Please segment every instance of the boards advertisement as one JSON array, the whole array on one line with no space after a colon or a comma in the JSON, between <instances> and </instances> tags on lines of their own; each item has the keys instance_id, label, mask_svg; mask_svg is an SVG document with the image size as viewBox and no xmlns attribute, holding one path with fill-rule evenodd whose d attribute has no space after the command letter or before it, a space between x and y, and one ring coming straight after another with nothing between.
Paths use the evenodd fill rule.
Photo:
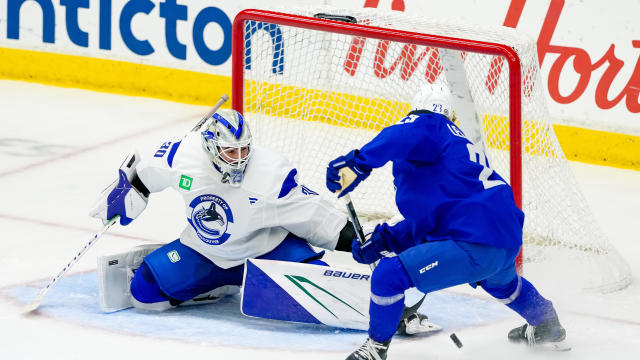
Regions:
<instances>
[{"instance_id":1,"label":"boards advertisement","mask_svg":"<svg viewBox=\"0 0 640 360\"><path fill-rule=\"evenodd\" d=\"M275 9L316 6L332 6L346 8L372 8L481 25L511 27L530 36L536 43L547 100L554 124L560 125L557 132L568 158L588 162L640 169L640 24L637 20L640 0L619 0L613 3L572 0L452 0L448 1L416 0L274 0L267 2L252 0L0 0L0 78L24 80L136 95L149 96L200 104L212 103L222 93L231 93L231 24L236 14L246 8ZM572 148L592 147L594 153L616 151L604 161L579 154L571 155ZM360 64L361 71L374 71L373 64ZM598 144L602 135L609 139L605 145Z\"/></svg>"}]
</instances>

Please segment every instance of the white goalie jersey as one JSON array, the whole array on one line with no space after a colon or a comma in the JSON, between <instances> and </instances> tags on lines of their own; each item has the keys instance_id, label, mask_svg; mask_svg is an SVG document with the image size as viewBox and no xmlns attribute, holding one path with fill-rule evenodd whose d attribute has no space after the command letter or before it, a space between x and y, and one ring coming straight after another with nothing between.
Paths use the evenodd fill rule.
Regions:
<instances>
[{"instance_id":1,"label":"white goalie jersey","mask_svg":"<svg viewBox=\"0 0 640 360\"><path fill-rule=\"evenodd\" d=\"M331 250L335 248L341 230L347 222L346 216L312 190L298 183L296 170L285 157L270 149L254 146L240 188L221 183L221 173L216 169L203 149L199 133L190 133L184 139L164 143L155 153L144 155L136 168L139 177L150 192L158 192L170 187L179 192L185 200L185 212L189 225L181 232L180 241L208 258L221 268L228 268L242 264L246 258L254 258L274 250L290 232L306 240L312 245Z\"/></svg>"}]
</instances>

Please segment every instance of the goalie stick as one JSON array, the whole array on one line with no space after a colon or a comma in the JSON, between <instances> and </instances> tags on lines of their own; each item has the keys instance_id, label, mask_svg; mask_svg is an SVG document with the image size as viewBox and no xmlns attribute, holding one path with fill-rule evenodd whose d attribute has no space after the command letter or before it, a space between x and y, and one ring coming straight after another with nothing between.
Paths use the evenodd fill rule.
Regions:
<instances>
[{"instance_id":1,"label":"goalie stick","mask_svg":"<svg viewBox=\"0 0 640 360\"><path fill-rule=\"evenodd\" d=\"M67 264L59 273L52 278L45 287L41 289L31 303L26 306L24 313L27 314L32 312L38 308L44 296L66 273L71 267L77 263L80 259L97 241L108 229L116 223L120 216L116 215L107 222L99 232L94 235Z\"/></svg>"},{"instance_id":2,"label":"goalie stick","mask_svg":"<svg viewBox=\"0 0 640 360\"><path fill-rule=\"evenodd\" d=\"M67 264L49 281L45 287L41 289L33 300L25 307L24 314L29 314L38 308L45 295L68 271L72 267L77 263L80 259L97 241L104 233L116 223L120 216L116 215L107 222L99 232L94 235ZM205 114L191 130L190 132L196 131L229 99L228 95L223 94L216 104Z\"/></svg>"},{"instance_id":3,"label":"goalie stick","mask_svg":"<svg viewBox=\"0 0 640 360\"><path fill-rule=\"evenodd\" d=\"M224 94L223 94L216 104L214 105L210 111L206 113L203 117L194 127L191 131L192 132L197 131L206 121L208 119L229 99L228 95Z\"/></svg>"}]
</instances>

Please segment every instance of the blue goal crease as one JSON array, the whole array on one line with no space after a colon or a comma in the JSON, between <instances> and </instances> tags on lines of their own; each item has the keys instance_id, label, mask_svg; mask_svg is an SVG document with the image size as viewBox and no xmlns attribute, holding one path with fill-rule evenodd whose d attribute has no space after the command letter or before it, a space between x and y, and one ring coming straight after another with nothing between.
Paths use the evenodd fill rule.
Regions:
<instances>
[{"instance_id":1,"label":"blue goal crease","mask_svg":"<svg viewBox=\"0 0 640 360\"><path fill-rule=\"evenodd\" d=\"M179 307L164 313L149 313L128 309L112 313L104 313L98 305L98 289L96 272L71 275L62 279L47 293L42 302L38 312L73 323L113 331L181 341L266 349L285 349L301 351L351 351L354 343L362 342L363 332L358 330L339 329L319 324L304 324L262 319L243 316L240 311L240 299L238 295L225 297L215 304ZM493 301L442 292L436 292L428 295L420 311L428 315L431 321L443 327L444 331L488 324L503 320L512 315L502 304ZM40 289L27 284L20 284L1 289L6 296L24 304L29 303ZM422 294L410 290L407 294L407 305L418 301Z\"/></svg>"}]
</instances>

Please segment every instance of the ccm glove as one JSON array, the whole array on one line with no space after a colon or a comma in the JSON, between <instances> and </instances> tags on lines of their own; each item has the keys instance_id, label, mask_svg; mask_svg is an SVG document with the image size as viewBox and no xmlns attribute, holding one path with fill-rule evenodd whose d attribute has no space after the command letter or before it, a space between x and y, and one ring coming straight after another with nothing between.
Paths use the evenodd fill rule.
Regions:
<instances>
[{"instance_id":1,"label":"ccm glove","mask_svg":"<svg viewBox=\"0 0 640 360\"><path fill-rule=\"evenodd\" d=\"M120 224L126 226L141 214L147 205L149 192L138 178L135 168L140 160L140 156L136 153L130 153L121 166L118 171L119 176L117 180L105 189L101 193L93 208L89 213L90 216L100 219L105 224L116 215L120 215Z\"/></svg>"},{"instance_id":2,"label":"ccm glove","mask_svg":"<svg viewBox=\"0 0 640 360\"><path fill-rule=\"evenodd\" d=\"M356 186L370 175L372 169L356 165L355 160L359 150L354 150L344 156L340 156L329 163L327 168L326 183L327 188L333 192L339 192L338 197L339 198L354 190Z\"/></svg>"},{"instance_id":3,"label":"ccm glove","mask_svg":"<svg viewBox=\"0 0 640 360\"><path fill-rule=\"evenodd\" d=\"M382 232L380 230L381 225L378 225L364 243L360 243L357 238L352 241L352 252L354 260L363 264L371 264L386 256L391 255L392 251L391 250L382 236Z\"/></svg>"}]
</instances>

